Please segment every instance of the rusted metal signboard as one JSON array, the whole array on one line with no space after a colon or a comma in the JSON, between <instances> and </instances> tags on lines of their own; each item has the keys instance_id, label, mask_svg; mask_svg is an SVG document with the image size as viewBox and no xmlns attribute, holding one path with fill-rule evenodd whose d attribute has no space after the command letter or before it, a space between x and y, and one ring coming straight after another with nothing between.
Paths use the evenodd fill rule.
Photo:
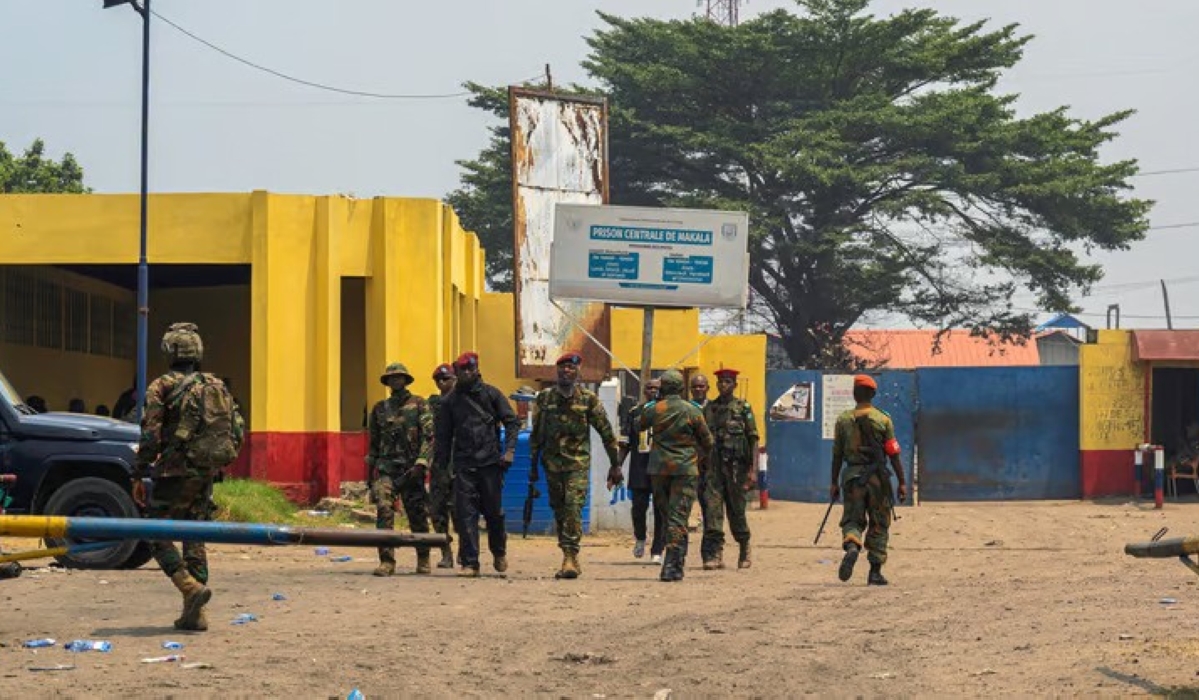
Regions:
<instances>
[{"instance_id":1,"label":"rusted metal signboard","mask_svg":"<svg viewBox=\"0 0 1199 700\"><path fill-rule=\"evenodd\" d=\"M524 379L551 379L556 376L555 361L564 351L577 351L584 357L580 375L586 381L600 381L610 372L610 359L601 347L610 347L610 315L606 304L580 301L560 301L561 311L551 302L549 294L550 251L554 226L554 212L556 203L605 204L608 200L608 160L607 103L603 98L556 94L510 86L509 95L514 216L514 268L517 377Z\"/></svg>"}]
</instances>

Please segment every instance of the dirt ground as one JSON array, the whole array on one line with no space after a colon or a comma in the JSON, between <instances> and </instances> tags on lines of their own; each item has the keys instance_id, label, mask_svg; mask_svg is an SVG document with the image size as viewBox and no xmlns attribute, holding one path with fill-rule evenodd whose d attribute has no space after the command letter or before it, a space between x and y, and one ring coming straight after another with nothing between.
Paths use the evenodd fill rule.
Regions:
<instances>
[{"instance_id":1,"label":"dirt ground","mask_svg":"<svg viewBox=\"0 0 1199 700\"><path fill-rule=\"evenodd\" d=\"M401 551L401 574L387 580L373 577L373 550L333 550L355 558L339 564L307 547L213 546L210 632L187 634L172 630L180 599L167 579L151 565L130 573L28 569L20 579L0 581L0 698L30 695L343 697L356 687L366 696L463 696L651 697L667 688L677 697L700 695L789 696L804 694L864 696L1144 694L1199 687L1199 579L1174 559L1136 560L1122 553L1125 542L1147 540L1164 525L1170 537L1199 533L1199 502L1169 503L1159 512L1151 504L1055 502L922 505L903 509L892 535L891 587L867 588L864 558L850 584L836 581L839 533L831 529L812 547L822 506L773 502L767 511L751 510L756 558L752 570L701 571L695 545L683 583L658 583L657 567L631 557L629 536L603 535L585 538L582 579L556 582L557 550L552 539L511 537L507 576L492 573L486 556L483 579L464 581L443 570L422 578L410 574L415 555ZM65 652L60 644L78 638L110 640L112 652ZM140 659L173 653L161 647L167 639L184 643L184 663L141 664ZM43 637L58 639L59 649L22 649L23 640ZM74 663L74 669L46 673L30 668ZM230 624L242 612L257 615L256 623ZM200 661L211 668L183 667Z\"/></svg>"}]
</instances>

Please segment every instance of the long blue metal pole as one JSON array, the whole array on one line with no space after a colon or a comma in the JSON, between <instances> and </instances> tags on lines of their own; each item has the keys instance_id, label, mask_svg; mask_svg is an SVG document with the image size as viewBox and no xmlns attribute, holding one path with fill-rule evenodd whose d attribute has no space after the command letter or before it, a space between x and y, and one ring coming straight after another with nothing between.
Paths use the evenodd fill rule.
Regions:
<instances>
[{"instance_id":1,"label":"long blue metal pole","mask_svg":"<svg viewBox=\"0 0 1199 700\"><path fill-rule=\"evenodd\" d=\"M141 100L140 213L140 247L138 268L137 313L137 348L136 417L139 424L143 415L147 382L148 313L147 213L148 205L148 143L149 109L151 0L143 0L143 5L138 8L143 20L143 42Z\"/></svg>"}]
</instances>

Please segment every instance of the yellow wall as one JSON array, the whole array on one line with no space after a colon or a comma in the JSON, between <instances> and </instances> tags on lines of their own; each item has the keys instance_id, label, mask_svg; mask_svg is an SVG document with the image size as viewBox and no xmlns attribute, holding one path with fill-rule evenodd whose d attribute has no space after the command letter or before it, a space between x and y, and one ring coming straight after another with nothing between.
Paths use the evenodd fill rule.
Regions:
<instances>
[{"instance_id":1,"label":"yellow wall","mask_svg":"<svg viewBox=\"0 0 1199 700\"><path fill-rule=\"evenodd\" d=\"M1133 360L1132 332L1121 330L1100 330L1097 343L1080 346L1079 366L1080 404L1080 449L1085 450L1129 450L1145 440L1145 373L1142 365Z\"/></svg>"},{"instance_id":2,"label":"yellow wall","mask_svg":"<svg viewBox=\"0 0 1199 700\"><path fill-rule=\"evenodd\" d=\"M23 398L36 394L43 397L51 410L65 411L71 398L82 398L89 413L99 404L104 404L111 410L119 395L130 387L135 373L135 357L123 358L0 342L0 368ZM108 298L115 302L133 305L134 294L120 287L62 270L38 266L20 266L20 272L30 278L50 280L68 289ZM0 207L0 219L4 216L4 207Z\"/></svg>"},{"instance_id":3,"label":"yellow wall","mask_svg":"<svg viewBox=\"0 0 1199 700\"><path fill-rule=\"evenodd\" d=\"M0 209L0 260L6 263L35 264L71 264L134 263L138 259L140 216L139 195L4 195ZM244 263L250 261L251 242L251 194L173 194L151 195L148 204L148 259L158 263Z\"/></svg>"},{"instance_id":4,"label":"yellow wall","mask_svg":"<svg viewBox=\"0 0 1199 700\"><path fill-rule=\"evenodd\" d=\"M715 371L722 368L730 368L739 370L737 396L748 401L753 409L760 437L760 445L766 445L766 350L766 335L726 335L714 337L700 350L698 368L708 377L711 388L709 398L717 396ZM700 336L700 343L708 337Z\"/></svg>"},{"instance_id":5,"label":"yellow wall","mask_svg":"<svg viewBox=\"0 0 1199 700\"><path fill-rule=\"evenodd\" d=\"M170 321L191 320L199 325L206 342L206 368L231 377L254 430L277 432L336 432L361 426L361 405L383 397L385 390L376 378L389 361L405 362L416 378L415 393L433 393L432 368L478 343L478 298L483 292L483 254L476 236L463 230L449 206L432 199L317 197L256 193L151 195L149 205L149 264L249 263L252 277L248 287L155 291L151 297L151 372L162 369L155 345ZM138 197L134 195L0 195L0 230L14 233L0 237L0 261L24 264L136 264L138 246ZM104 368L77 363L79 377L104 377L102 385L82 384L69 373L56 372L55 383L37 391L55 399L83 392L90 407L98 399L111 404L133 374L133 362L100 360ZM45 358L12 350L8 354L18 375L27 374ZM343 284L344 278L364 278L355 284ZM343 303L343 288L352 298Z\"/></svg>"},{"instance_id":6,"label":"yellow wall","mask_svg":"<svg viewBox=\"0 0 1199 700\"><path fill-rule=\"evenodd\" d=\"M654 369L662 369L675 365L691 354L682 366L697 366L697 357L693 352L702 340L699 333L699 315L696 309L680 310L656 310L654 314L654 328L651 364ZM612 310L611 349L616 358L636 372L640 371L641 361L644 313L640 310L616 308ZM614 362L614 368L620 368Z\"/></svg>"},{"instance_id":7,"label":"yellow wall","mask_svg":"<svg viewBox=\"0 0 1199 700\"><path fill-rule=\"evenodd\" d=\"M479 325L480 345L478 350L480 357L480 369L486 382L495 386L507 395L514 393L523 383L536 387L538 383L521 381L515 374L516 366L514 312L514 299L512 293L485 293L480 300Z\"/></svg>"},{"instance_id":8,"label":"yellow wall","mask_svg":"<svg viewBox=\"0 0 1199 700\"><path fill-rule=\"evenodd\" d=\"M231 379L233 393L242 407L250 406L252 398L250 356L250 291L247 285L156 290L150 295L150 316L148 322L148 382L167 369L166 357L159 351L159 343L167 327L174 322L191 322L197 325L204 343L203 370ZM252 415L246 417L250 429L254 428ZM131 362L130 375L136 369Z\"/></svg>"}]
</instances>

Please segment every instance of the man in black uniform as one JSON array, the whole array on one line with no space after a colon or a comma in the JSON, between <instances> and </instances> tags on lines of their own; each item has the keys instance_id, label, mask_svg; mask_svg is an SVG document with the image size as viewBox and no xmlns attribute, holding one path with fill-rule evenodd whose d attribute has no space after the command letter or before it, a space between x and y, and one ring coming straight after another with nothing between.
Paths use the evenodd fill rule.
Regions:
<instances>
[{"instance_id":1,"label":"man in black uniform","mask_svg":"<svg viewBox=\"0 0 1199 700\"><path fill-rule=\"evenodd\" d=\"M458 562L460 576L475 577L479 576L479 514L485 519L494 569L501 573L507 570L505 524L501 501L505 474L512 464L521 423L506 397L496 388L483 382L478 366L478 354L466 351L453 364L458 381L453 391L444 396L435 423L435 471L445 468L452 455L454 480L454 508L455 528L459 534Z\"/></svg>"},{"instance_id":2,"label":"man in black uniform","mask_svg":"<svg viewBox=\"0 0 1199 700\"><path fill-rule=\"evenodd\" d=\"M629 456L629 468L627 486L632 494L632 516L635 539L633 554L636 558L644 557L647 534L647 512L651 504L652 486L648 472L649 455L652 447L652 430L639 431L638 422L645 403L633 407L627 412L623 428L624 438L619 463L623 464L625 457ZM650 550L652 564L660 563L665 543L665 526L664 513L655 501L653 507L654 532ZM655 401L659 399L660 381L655 379L648 381L644 391L644 402Z\"/></svg>"}]
</instances>

